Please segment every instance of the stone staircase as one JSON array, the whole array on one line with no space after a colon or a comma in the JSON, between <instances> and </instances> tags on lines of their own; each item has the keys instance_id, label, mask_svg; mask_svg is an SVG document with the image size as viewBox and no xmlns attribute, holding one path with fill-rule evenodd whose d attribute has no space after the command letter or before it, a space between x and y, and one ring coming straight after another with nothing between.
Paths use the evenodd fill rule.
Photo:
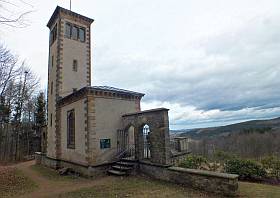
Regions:
<instances>
[{"instance_id":1,"label":"stone staircase","mask_svg":"<svg viewBox=\"0 0 280 198\"><path fill-rule=\"evenodd\" d=\"M113 164L109 170L106 172L110 175L119 176L126 176L130 175L133 170L134 172L135 167L135 163L136 161L132 159L126 158L122 158L121 160Z\"/></svg>"}]
</instances>

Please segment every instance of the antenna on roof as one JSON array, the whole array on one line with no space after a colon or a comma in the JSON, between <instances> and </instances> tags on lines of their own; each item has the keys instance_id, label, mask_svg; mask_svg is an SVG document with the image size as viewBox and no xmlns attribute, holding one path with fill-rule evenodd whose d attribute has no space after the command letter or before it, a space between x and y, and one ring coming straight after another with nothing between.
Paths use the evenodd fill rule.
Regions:
<instances>
[{"instance_id":1,"label":"antenna on roof","mask_svg":"<svg viewBox=\"0 0 280 198\"><path fill-rule=\"evenodd\" d=\"M70 12L71 10L71 0L70 1Z\"/></svg>"}]
</instances>

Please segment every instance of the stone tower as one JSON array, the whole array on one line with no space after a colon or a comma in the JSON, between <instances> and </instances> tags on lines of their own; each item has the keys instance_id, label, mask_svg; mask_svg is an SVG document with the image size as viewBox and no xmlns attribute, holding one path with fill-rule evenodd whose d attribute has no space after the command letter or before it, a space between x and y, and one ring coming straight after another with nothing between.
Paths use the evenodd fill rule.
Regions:
<instances>
[{"instance_id":1,"label":"stone tower","mask_svg":"<svg viewBox=\"0 0 280 198\"><path fill-rule=\"evenodd\" d=\"M63 8L57 6L47 25L50 30L49 43L49 53L48 76L48 115L47 156L52 158L59 159L60 153L60 130L59 117L57 109L57 102L62 98L84 87L91 85L91 52L90 27L93 20L89 18Z\"/></svg>"}]
</instances>

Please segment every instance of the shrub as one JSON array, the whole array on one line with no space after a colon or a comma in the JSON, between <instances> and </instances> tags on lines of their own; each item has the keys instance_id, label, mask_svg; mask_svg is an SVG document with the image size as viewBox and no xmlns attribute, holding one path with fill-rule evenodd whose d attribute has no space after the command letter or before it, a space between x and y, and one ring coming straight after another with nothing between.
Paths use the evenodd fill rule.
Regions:
<instances>
[{"instance_id":1,"label":"shrub","mask_svg":"<svg viewBox=\"0 0 280 198\"><path fill-rule=\"evenodd\" d=\"M280 179L280 159L275 156L271 156L267 157L261 160L261 162L263 165L265 169L267 169L268 172L270 176L274 177L278 179Z\"/></svg>"},{"instance_id":2,"label":"shrub","mask_svg":"<svg viewBox=\"0 0 280 198\"><path fill-rule=\"evenodd\" d=\"M215 159L221 162L225 162L225 161L237 158L237 156L233 154L219 150L217 151L215 151L214 156Z\"/></svg>"},{"instance_id":3,"label":"shrub","mask_svg":"<svg viewBox=\"0 0 280 198\"><path fill-rule=\"evenodd\" d=\"M238 174L240 179L251 180L257 180L261 179L266 176L266 172L264 168L258 163L254 161L250 160L245 160L236 158L236 159L227 160L225 164L225 171L228 173L234 174Z\"/></svg>"},{"instance_id":4,"label":"shrub","mask_svg":"<svg viewBox=\"0 0 280 198\"><path fill-rule=\"evenodd\" d=\"M179 165L181 167L185 168L198 169L201 165L203 163L207 163L207 162L206 158L205 158L201 156L194 155L190 155L186 157Z\"/></svg>"}]
</instances>

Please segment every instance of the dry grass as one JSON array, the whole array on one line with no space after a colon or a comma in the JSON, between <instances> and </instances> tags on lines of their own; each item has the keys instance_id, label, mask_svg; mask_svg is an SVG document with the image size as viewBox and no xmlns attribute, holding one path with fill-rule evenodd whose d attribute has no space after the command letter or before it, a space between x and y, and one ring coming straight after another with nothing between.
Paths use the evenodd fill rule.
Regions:
<instances>
[{"instance_id":1,"label":"dry grass","mask_svg":"<svg viewBox=\"0 0 280 198\"><path fill-rule=\"evenodd\" d=\"M245 182L239 182L239 189L240 195L241 197L260 198L279 198L280 196L280 186L276 186L270 185L253 183Z\"/></svg>"},{"instance_id":2,"label":"dry grass","mask_svg":"<svg viewBox=\"0 0 280 198\"><path fill-rule=\"evenodd\" d=\"M159 181L144 177L128 177L118 178L113 177L105 184L99 185L95 185L89 188L85 188L72 192L61 194L56 197L61 198L100 198L107 197L105 198L128 197L143 198L147 197L160 198L174 197L178 198L193 197L218 197L217 195L213 195L203 192L173 184Z\"/></svg>"},{"instance_id":3,"label":"dry grass","mask_svg":"<svg viewBox=\"0 0 280 198\"><path fill-rule=\"evenodd\" d=\"M60 176L56 170L45 167L41 165L32 165L30 168L34 171L38 173L38 174L46 179L54 181L63 181L80 180L84 180L84 178L75 176L74 175Z\"/></svg>"},{"instance_id":4,"label":"dry grass","mask_svg":"<svg viewBox=\"0 0 280 198\"><path fill-rule=\"evenodd\" d=\"M25 166L26 168L20 171L14 168L7 167L5 168L0 168L0 198L9 197L18 197L19 194L23 194L27 197L32 197L71 198L77 198L104 197L108 198L113 197L136 197L140 198L151 197L160 198L169 197L173 198L188 197L218 197L218 196L178 185L160 181L140 176L134 177L106 177L97 179L89 180L81 178L75 179L72 177L62 177L58 175L56 171L45 167L34 165L36 166ZM240 182L239 187L240 197L265 198L276 198L280 197L280 186L276 186L252 183L244 182ZM34 182L25 176L30 176L34 181Z\"/></svg>"},{"instance_id":5,"label":"dry grass","mask_svg":"<svg viewBox=\"0 0 280 198\"><path fill-rule=\"evenodd\" d=\"M20 171L14 168L0 168L0 198L8 197L12 197L20 194L24 194L32 191L38 187L35 182L34 182L27 177Z\"/></svg>"}]
</instances>

